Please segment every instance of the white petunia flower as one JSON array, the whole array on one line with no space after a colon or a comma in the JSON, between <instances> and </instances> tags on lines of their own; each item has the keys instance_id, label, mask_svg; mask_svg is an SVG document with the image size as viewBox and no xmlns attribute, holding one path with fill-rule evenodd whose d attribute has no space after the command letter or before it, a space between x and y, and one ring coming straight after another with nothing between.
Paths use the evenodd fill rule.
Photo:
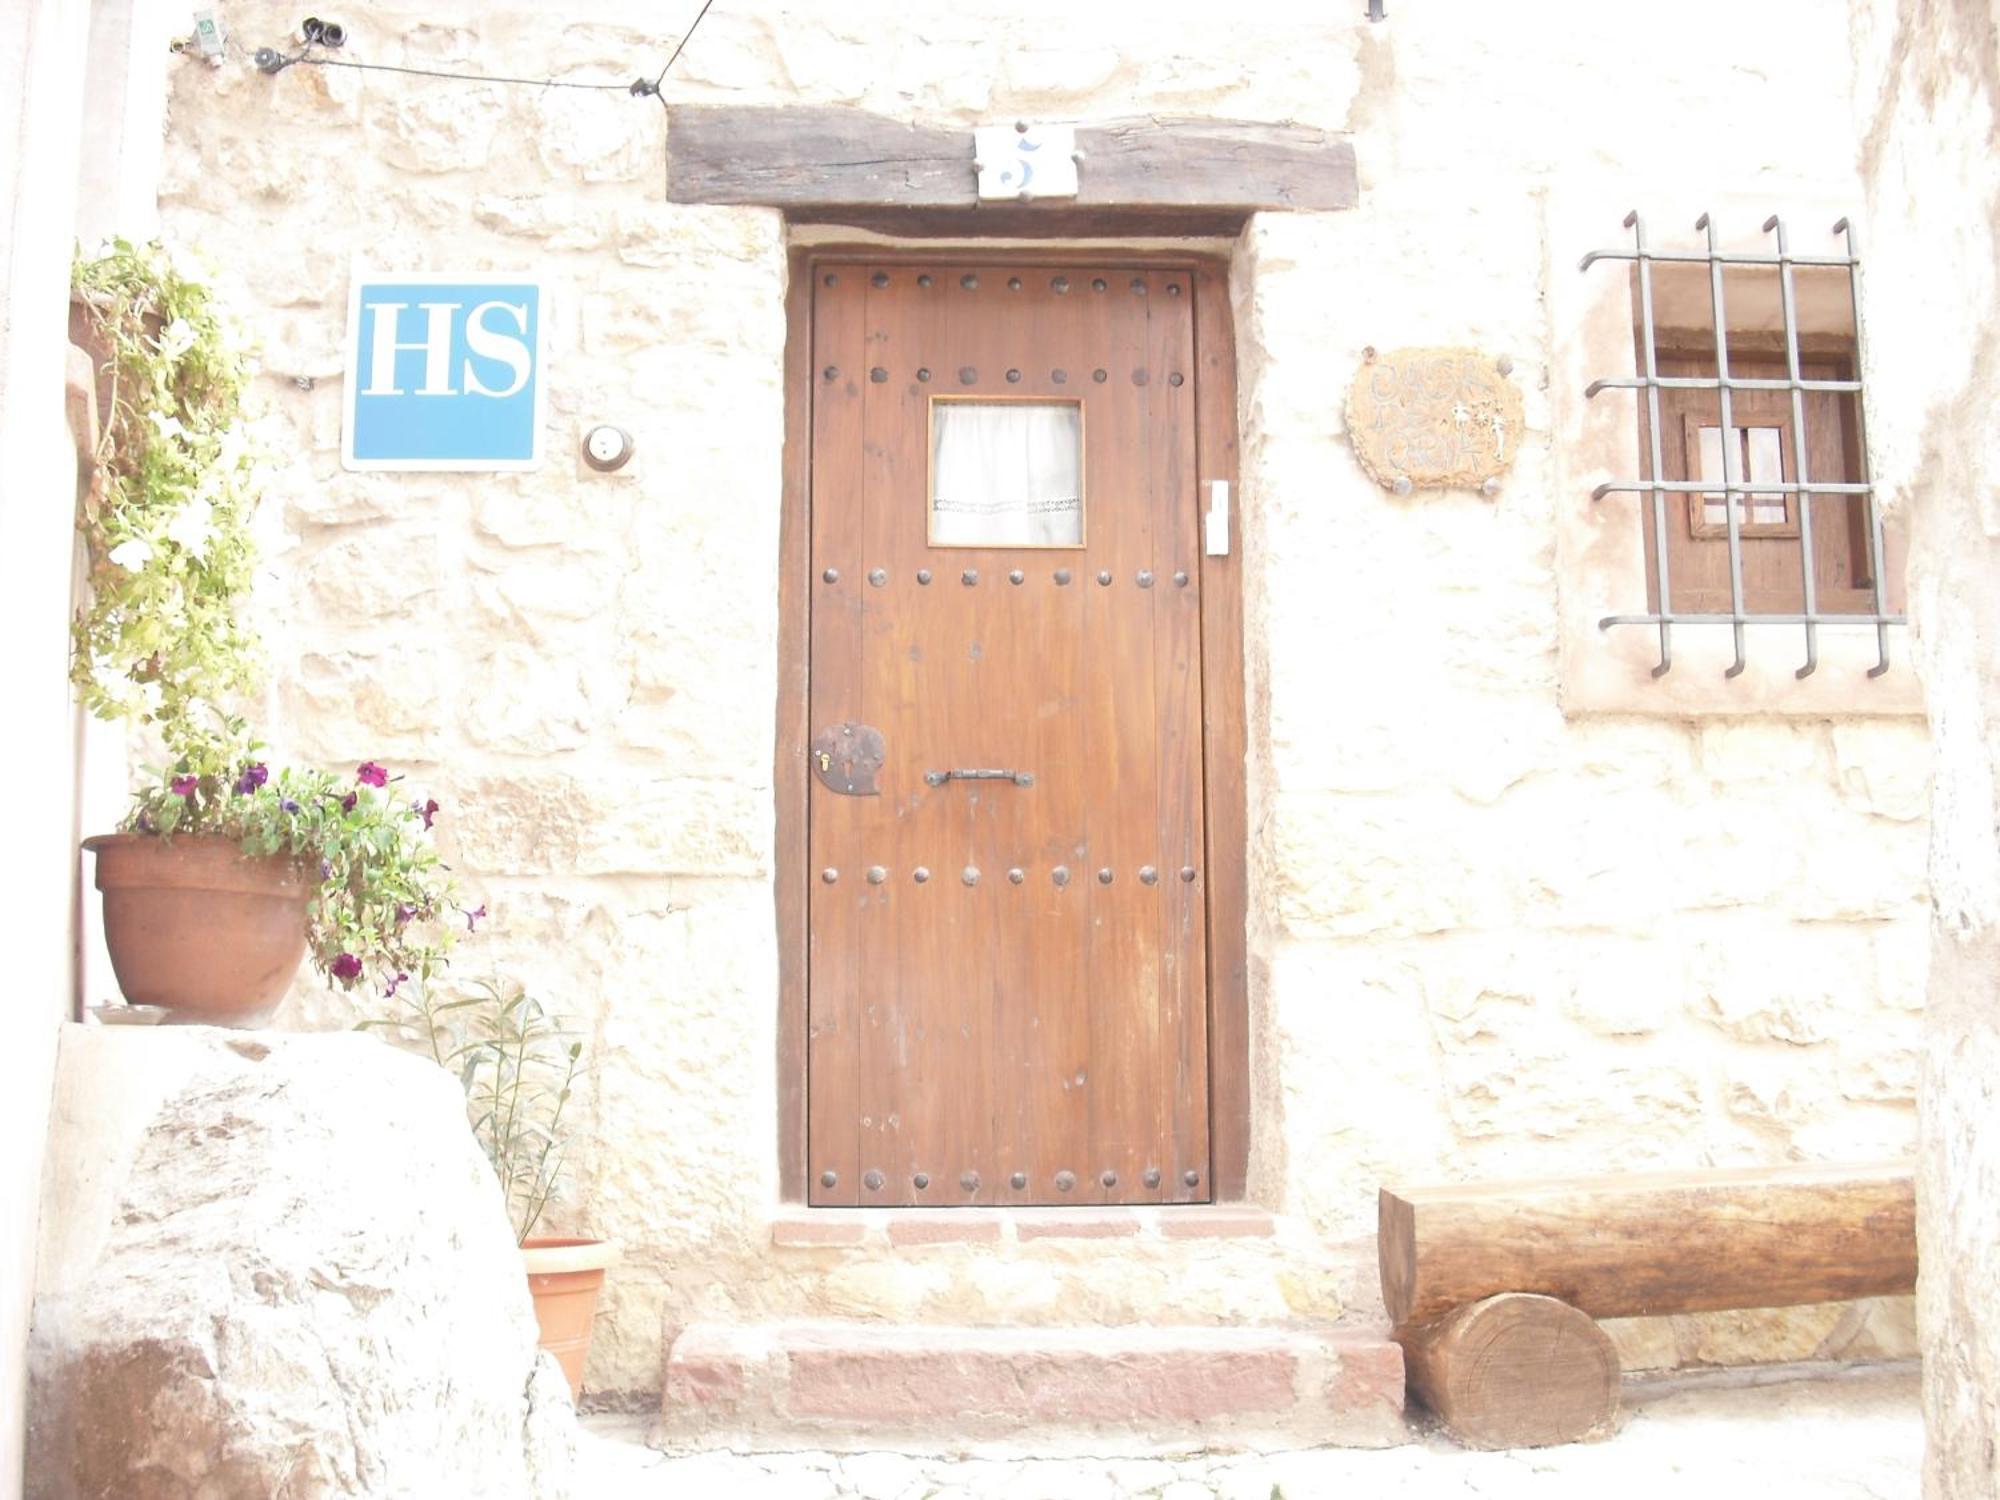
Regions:
<instances>
[{"instance_id":1,"label":"white petunia flower","mask_svg":"<svg viewBox=\"0 0 2000 1500\"><path fill-rule=\"evenodd\" d=\"M176 318L163 329L157 340L158 353L169 358L177 358L193 346L195 333L191 325L183 318Z\"/></svg>"},{"instance_id":2,"label":"white petunia flower","mask_svg":"<svg viewBox=\"0 0 2000 1500\"><path fill-rule=\"evenodd\" d=\"M140 571L154 558L154 548L142 538L131 538L111 549L108 555L110 561L132 572Z\"/></svg>"},{"instance_id":3,"label":"white petunia flower","mask_svg":"<svg viewBox=\"0 0 2000 1500\"><path fill-rule=\"evenodd\" d=\"M213 508L206 499L196 498L182 508L165 529L166 536L189 553L198 557L204 553L210 540L213 524Z\"/></svg>"},{"instance_id":4,"label":"white petunia flower","mask_svg":"<svg viewBox=\"0 0 2000 1500\"><path fill-rule=\"evenodd\" d=\"M149 418L162 438L180 438L186 436L186 429L178 419L170 414L155 410L149 414Z\"/></svg>"}]
</instances>

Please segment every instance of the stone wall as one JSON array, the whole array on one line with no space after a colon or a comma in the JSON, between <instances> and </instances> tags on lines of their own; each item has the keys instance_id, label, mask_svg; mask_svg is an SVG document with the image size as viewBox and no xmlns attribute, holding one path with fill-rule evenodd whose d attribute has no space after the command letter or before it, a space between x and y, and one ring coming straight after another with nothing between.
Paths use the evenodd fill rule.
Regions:
<instances>
[{"instance_id":1,"label":"stone wall","mask_svg":"<svg viewBox=\"0 0 2000 1500\"><path fill-rule=\"evenodd\" d=\"M17 800L9 843L15 864L6 902L14 1001L9 1043L0 1059L0 1306L0 1500L20 1495L27 1376L26 1349L34 1275L37 1213L59 1029L73 1003L76 890L76 716L66 684L77 448L66 414L68 257L76 196L78 115L89 35L87 12L52 0L9 6L0 21L0 88L9 102L0 113L0 368L0 523L8 542L0 551L0 588L9 605L8 713L13 726L0 760Z\"/></svg>"},{"instance_id":2,"label":"stone wall","mask_svg":"<svg viewBox=\"0 0 2000 1500\"><path fill-rule=\"evenodd\" d=\"M1918 1180L1919 1312L1925 1356L1925 1495L1932 1500L1971 1500L2000 1488L2000 1179L2000 1104L1993 1080L2000 1075L2000 801L1994 782L2000 739L2000 354L2000 5L1991 0L1854 8L1856 91L1870 214L1881 255L1922 271L1876 284L1875 376L1890 435L1877 449L1884 485L1907 517L1912 540L1913 622L1929 697L1937 765L1930 864L1934 941L1921 1086L1923 1112Z\"/></svg>"},{"instance_id":3,"label":"stone wall","mask_svg":"<svg viewBox=\"0 0 2000 1500\"><path fill-rule=\"evenodd\" d=\"M1229 246L1242 386L1242 503L1252 719L1253 1199L1277 1214L1275 1233L1066 1243L797 1244L777 1201L771 791L786 228L776 213L662 203L663 114L648 100L301 68L267 79L242 60L293 18L269 7L229 6L237 58L177 75L164 206L171 234L206 246L265 340L264 392L293 444L271 499L267 626L280 751L339 763L374 756L436 788L447 856L493 916L459 962L520 976L590 1029L594 1064L569 1218L624 1241L589 1380L610 1398L657 1388L662 1335L696 1319L810 1314L1029 1322L1378 1318L1370 1238L1380 1180L1879 1156L1910 1149L1925 952L1925 725L1853 673L1845 711L1735 714L1719 676L1703 712L1567 713L1557 518L1590 501L1567 459L1593 421L1568 373L1581 335L1566 288L1641 192L1680 236L1714 197L1859 212L1844 26L1817 3L1684 5L1674 27L1633 27L1617 6L1405 2L1379 27L1311 6L1232 16L1190 7L1068 9L1059 23L992 2L938 8L718 6L675 69L677 99L846 104L940 122L1154 112L1297 120L1354 132L1363 203L1352 213L1260 216ZM521 476L350 475L339 467L341 345L351 264L391 268L543 267L558 276L549 465ZM1497 495L1383 492L1352 461L1340 401L1367 348L1436 343L1508 355L1526 403L1527 443ZM350 24L349 58L616 82L657 69L673 39L651 6L604 4L587 21L469 4L372 8ZM1632 1363L1907 1350L1907 1304L1635 1327L1621 1334ZM573 458L582 427L602 419L636 434L637 459L614 477ZM348 1012L302 990L294 1020L328 1025ZM1719 67L1707 27L1728 25L1735 64Z\"/></svg>"}]
</instances>

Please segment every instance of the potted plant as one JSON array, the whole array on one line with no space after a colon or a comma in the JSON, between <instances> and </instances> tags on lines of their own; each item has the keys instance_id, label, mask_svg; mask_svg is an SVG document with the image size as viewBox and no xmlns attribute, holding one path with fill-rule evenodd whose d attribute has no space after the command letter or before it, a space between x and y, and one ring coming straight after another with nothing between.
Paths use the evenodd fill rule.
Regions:
<instances>
[{"instance_id":1,"label":"potted plant","mask_svg":"<svg viewBox=\"0 0 2000 1500\"><path fill-rule=\"evenodd\" d=\"M441 998L429 984L416 983L397 997L392 1015L361 1023L431 1057L458 1078L465 1093L470 1124L498 1179L534 1302L541 1346L557 1356L575 1400L580 1394L596 1307L607 1269L620 1259L616 1242L576 1236L534 1236L565 1165L567 1110L580 1065L582 1043L519 984L474 980L456 998Z\"/></svg>"},{"instance_id":2,"label":"potted plant","mask_svg":"<svg viewBox=\"0 0 2000 1500\"><path fill-rule=\"evenodd\" d=\"M129 1002L166 1008L171 1020L256 1025L277 1005L306 955L329 982L350 988L373 983L392 996L405 981L427 979L441 963L455 911L471 929L485 913L454 906L452 884L428 838L439 804L404 797L386 768L369 761L350 780L316 770L271 772L265 764L218 741L191 751L138 792L121 832L84 841L97 857L96 884L103 894L106 943L119 984Z\"/></svg>"},{"instance_id":3,"label":"potted plant","mask_svg":"<svg viewBox=\"0 0 2000 1500\"><path fill-rule=\"evenodd\" d=\"M129 1001L166 1008L173 1019L255 1025L279 1002L307 951L330 980L347 986L427 975L439 958L451 888L426 837L438 804L401 798L383 767L364 762L352 783L317 771L270 773L240 720L222 706L254 684L259 660L239 609L256 557L249 526L259 478L259 455L242 411L248 359L205 285L181 272L162 247L118 241L73 266L74 321L99 370L102 420L90 485L77 518L89 557L89 598L75 620L72 679L94 715L135 724L163 745L170 765L138 793L119 834L91 838L113 969Z\"/></svg>"}]
</instances>

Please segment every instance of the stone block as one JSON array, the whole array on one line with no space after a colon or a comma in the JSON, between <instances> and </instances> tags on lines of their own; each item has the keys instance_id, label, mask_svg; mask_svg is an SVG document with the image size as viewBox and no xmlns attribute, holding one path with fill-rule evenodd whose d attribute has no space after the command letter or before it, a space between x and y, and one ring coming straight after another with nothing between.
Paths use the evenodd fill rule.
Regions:
<instances>
[{"instance_id":1,"label":"stone block","mask_svg":"<svg viewBox=\"0 0 2000 1500\"><path fill-rule=\"evenodd\" d=\"M433 528L404 526L369 526L348 529L333 542L317 549L300 569L322 622L335 628L392 620L407 625L413 616L430 610L443 583L437 534Z\"/></svg>"},{"instance_id":2,"label":"stone block","mask_svg":"<svg viewBox=\"0 0 2000 1500\"><path fill-rule=\"evenodd\" d=\"M867 1225L861 1221L808 1214L773 1220L771 1238L773 1245L783 1248L798 1248L842 1247L862 1245L867 1238Z\"/></svg>"},{"instance_id":3,"label":"stone block","mask_svg":"<svg viewBox=\"0 0 2000 1500\"><path fill-rule=\"evenodd\" d=\"M473 200L471 212L475 223L504 235L541 242L550 249L579 252L600 249L613 234L609 210L542 193L520 196L501 193L481 194Z\"/></svg>"},{"instance_id":4,"label":"stone block","mask_svg":"<svg viewBox=\"0 0 2000 1500\"><path fill-rule=\"evenodd\" d=\"M445 90L423 89L396 93L385 98L380 109L368 115L369 131L382 162L403 172L428 175L481 168L488 164L496 137L512 106L506 91L499 86L468 84Z\"/></svg>"},{"instance_id":5,"label":"stone block","mask_svg":"<svg viewBox=\"0 0 2000 1500\"><path fill-rule=\"evenodd\" d=\"M1276 1232L1272 1215L1263 1211L1225 1208L1192 1208L1162 1214L1158 1221L1160 1233L1167 1239L1229 1239L1270 1237Z\"/></svg>"},{"instance_id":6,"label":"stone block","mask_svg":"<svg viewBox=\"0 0 2000 1500\"><path fill-rule=\"evenodd\" d=\"M1917 822L1928 814L1930 803L1930 749L1922 723L1890 721L1837 723L1830 728L1835 772L1842 795L1876 816L1899 822Z\"/></svg>"},{"instance_id":7,"label":"stone block","mask_svg":"<svg viewBox=\"0 0 2000 1500\"><path fill-rule=\"evenodd\" d=\"M681 1446L718 1447L740 1443L921 1452L990 1440L1046 1443L1088 1439L1094 1452L1115 1456L1184 1448L1191 1441L1268 1443L1287 1433L1296 1441L1374 1446L1404 1441L1402 1351L1384 1335L1324 1334L1273 1328L1118 1327L1017 1329L800 1322L759 1325L699 1325L682 1332L668 1355L667 1397L654 1440Z\"/></svg>"},{"instance_id":8,"label":"stone block","mask_svg":"<svg viewBox=\"0 0 2000 1500\"><path fill-rule=\"evenodd\" d=\"M501 774L454 778L452 788L460 812L450 826L452 856L460 868L488 874L539 874L574 869L583 846L585 825L594 814L592 796L586 785L565 774L529 771L514 775Z\"/></svg>"},{"instance_id":9,"label":"stone block","mask_svg":"<svg viewBox=\"0 0 2000 1500\"><path fill-rule=\"evenodd\" d=\"M761 876L768 870L772 834L769 789L752 784L694 778L655 777L622 786L618 798L595 806L585 831L578 867L592 873L670 873L697 876Z\"/></svg>"},{"instance_id":10,"label":"stone block","mask_svg":"<svg viewBox=\"0 0 2000 1500\"><path fill-rule=\"evenodd\" d=\"M601 721L611 713L617 689L615 665L586 651L547 651L516 640L504 639L468 664L464 678L464 699L458 717L470 742L491 751L539 755L577 749L589 742Z\"/></svg>"},{"instance_id":11,"label":"stone block","mask_svg":"<svg viewBox=\"0 0 2000 1500\"><path fill-rule=\"evenodd\" d=\"M960 1211L897 1215L890 1218L887 1228L890 1245L899 1248L952 1244L994 1244L1001 1240L1001 1223L998 1218Z\"/></svg>"},{"instance_id":12,"label":"stone block","mask_svg":"<svg viewBox=\"0 0 2000 1500\"><path fill-rule=\"evenodd\" d=\"M32 1350L31 1473L36 1500L78 1500L109 1495L476 1494L500 1500L554 1500L569 1493L575 1424L563 1378L536 1348L536 1321L497 1185L466 1124L464 1098L450 1073L371 1037L72 1027L64 1039L44 1237L61 1248L39 1290Z\"/></svg>"},{"instance_id":13,"label":"stone block","mask_svg":"<svg viewBox=\"0 0 2000 1500\"><path fill-rule=\"evenodd\" d=\"M309 653L299 659L296 673L283 682L281 696L292 722L297 725L295 744L304 758L336 764L372 758L433 759L444 742L443 667L428 640L391 638L371 645Z\"/></svg>"},{"instance_id":14,"label":"stone block","mask_svg":"<svg viewBox=\"0 0 2000 1500\"><path fill-rule=\"evenodd\" d=\"M1846 1303L1821 1303L1797 1307L1749 1309L1681 1315L1673 1318L1682 1364L1728 1365L1813 1359L1840 1322Z\"/></svg>"},{"instance_id":15,"label":"stone block","mask_svg":"<svg viewBox=\"0 0 2000 1500\"><path fill-rule=\"evenodd\" d=\"M1107 1210L1093 1213L1076 1213L1060 1211L1043 1217L1027 1210L1014 1215L1015 1236L1022 1242L1042 1240L1124 1238L1138 1235L1140 1227L1137 1218L1129 1212Z\"/></svg>"},{"instance_id":16,"label":"stone block","mask_svg":"<svg viewBox=\"0 0 2000 1500\"><path fill-rule=\"evenodd\" d=\"M537 97L529 110L540 162L559 180L574 179L590 183L631 181L649 172L664 172L663 132L659 117L626 94L550 90Z\"/></svg>"}]
</instances>

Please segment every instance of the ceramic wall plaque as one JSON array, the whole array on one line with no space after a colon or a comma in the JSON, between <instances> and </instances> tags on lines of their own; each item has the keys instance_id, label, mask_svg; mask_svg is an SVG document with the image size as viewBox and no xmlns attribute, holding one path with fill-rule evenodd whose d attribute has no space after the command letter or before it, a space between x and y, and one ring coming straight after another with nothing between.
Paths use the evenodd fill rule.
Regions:
<instances>
[{"instance_id":1,"label":"ceramic wall plaque","mask_svg":"<svg viewBox=\"0 0 2000 1500\"><path fill-rule=\"evenodd\" d=\"M1349 390L1346 415L1350 440L1363 469L1383 487L1402 494L1416 488L1472 488L1491 495L1517 453L1524 425L1520 392L1506 376L1506 362L1470 348L1403 348L1373 355L1362 367Z\"/></svg>"}]
</instances>

